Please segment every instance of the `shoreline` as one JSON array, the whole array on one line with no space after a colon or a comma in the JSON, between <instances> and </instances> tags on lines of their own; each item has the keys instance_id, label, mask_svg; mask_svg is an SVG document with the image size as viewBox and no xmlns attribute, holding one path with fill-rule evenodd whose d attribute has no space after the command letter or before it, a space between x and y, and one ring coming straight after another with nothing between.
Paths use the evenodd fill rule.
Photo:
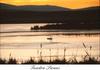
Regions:
<instances>
[{"instance_id":1,"label":"shoreline","mask_svg":"<svg viewBox=\"0 0 100 70\"><path fill-rule=\"evenodd\" d=\"M42 30L38 29L40 30L31 30L19 31L0 31L0 33L14 33L27 32L75 32L79 33L77 32L81 33L83 32L86 33L84 32L88 33L86 32L93 33L100 33L100 29L87 30L87 29L82 30L76 29L40 29Z\"/></svg>"}]
</instances>

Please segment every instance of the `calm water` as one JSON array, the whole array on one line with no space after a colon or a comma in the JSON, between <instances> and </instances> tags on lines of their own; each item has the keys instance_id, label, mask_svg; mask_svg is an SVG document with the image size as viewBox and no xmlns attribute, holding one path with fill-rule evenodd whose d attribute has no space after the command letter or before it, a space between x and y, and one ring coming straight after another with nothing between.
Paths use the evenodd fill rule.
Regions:
<instances>
[{"instance_id":1,"label":"calm water","mask_svg":"<svg viewBox=\"0 0 100 70\"><path fill-rule=\"evenodd\" d=\"M20 61L29 59L31 57L35 58L35 60L37 60L41 57L39 57L41 51L40 47L42 44L42 54L44 59L49 60L49 59L50 58L45 56L50 56L50 50L51 48L51 53L52 59L55 59L58 54L59 57L57 58L61 59L63 58L64 50L65 47L66 49L66 59L69 58L74 57L72 56L77 56L78 58L76 59L80 60L82 56L86 55L85 50L87 50L90 55L91 53L91 57L92 56L98 57L99 55L100 43L99 45L100 38L100 34L99 30L88 31L72 30L64 30L56 31L58 30L51 31L47 32L49 31L37 31L39 32L34 31L30 31L30 27L35 25L31 24L0 24L0 58L3 58L8 59L11 54L11 57L15 58ZM83 43L85 43L85 44L87 48L88 49L84 49ZM34 24L37 25L42 26L46 24ZM47 38L52 38L52 40L48 40ZM92 46L91 50L90 51L90 46Z\"/></svg>"}]
</instances>

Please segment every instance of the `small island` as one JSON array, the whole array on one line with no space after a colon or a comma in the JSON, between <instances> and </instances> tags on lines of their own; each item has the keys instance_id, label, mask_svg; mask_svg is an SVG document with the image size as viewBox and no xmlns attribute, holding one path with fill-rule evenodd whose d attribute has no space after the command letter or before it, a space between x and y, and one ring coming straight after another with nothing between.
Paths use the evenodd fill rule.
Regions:
<instances>
[{"instance_id":1,"label":"small island","mask_svg":"<svg viewBox=\"0 0 100 70\"><path fill-rule=\"evenodd\" d=\"M47 25L41 26L35 25L37 26L31 27L31 30L57 30L55 29L60 30L68 30L72 29L81 30L79 29L84 30L91 30L95 29L93 30L100 29L99 22L94 22L96 23L92 22L91 23L87 22L74 22L76 23L72 22L74 23L71 22L69 23L53 23L55 24L48 23Z\"/></svg>"}]
</instances>

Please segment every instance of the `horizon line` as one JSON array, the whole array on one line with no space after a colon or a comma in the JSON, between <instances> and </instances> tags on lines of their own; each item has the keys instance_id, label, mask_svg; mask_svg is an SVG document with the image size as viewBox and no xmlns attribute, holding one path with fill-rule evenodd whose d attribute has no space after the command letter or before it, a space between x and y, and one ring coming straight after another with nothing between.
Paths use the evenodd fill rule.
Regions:
<instances>
[{"instance_id":1,"label":"horizon line","mask_svg":"<svg viewBox=\"0 0 100 70\"><path fill-rule=\"evenodd\" d=\"M60 6L55 5L43 4L45 5L40 4L42 5L38 5L28 4L30 5L27 4L23 5L19 5L11 4L0 2L0 4L5 4L15 6L19 7L22 6L52 6L65 8L68 9L66 8L71 9L82 9L94 7L100 7L100 5L96 6L91 6L78 8L73 8Z\"/></svg>"}]
</instances>

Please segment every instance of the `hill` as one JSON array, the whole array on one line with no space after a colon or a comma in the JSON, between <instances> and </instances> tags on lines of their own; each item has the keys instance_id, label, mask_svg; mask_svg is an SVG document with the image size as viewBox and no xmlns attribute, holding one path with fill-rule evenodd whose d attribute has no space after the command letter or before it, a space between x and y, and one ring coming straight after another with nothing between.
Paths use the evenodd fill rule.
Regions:
<instances>
[{"instance_id":1,"label":"hill","mask_svg":"<svg viewBox=\"0 0 100 70\"><path fill-rule=\"evenodd\" d=\"M91 7L87 8L79 9L72 10L72 9L65 8L54 6L45 5L41 6L28 5L24 6L16 6L4 4L0 4L0 22L3 23L33 23L31 22L36 23L46 23L44 22L48 23L46 22L53 23L78 23L82 22L93 23L98 23L100 22L99 19L99 11L100 7Z\"/></svg>"},{"instance_id":2,"label":"hill","mask_svg":"<svg viewBox=\"0 0 100 70\"><path fill-rule=\"evenodd\" d=\"M23 11L66 11L71 10L69 8L65 8L57 6L45 5L30 5L16 6L2 3L0 3L0 8L3 10L10 10Z\"/></svg>"}]
</instances>

